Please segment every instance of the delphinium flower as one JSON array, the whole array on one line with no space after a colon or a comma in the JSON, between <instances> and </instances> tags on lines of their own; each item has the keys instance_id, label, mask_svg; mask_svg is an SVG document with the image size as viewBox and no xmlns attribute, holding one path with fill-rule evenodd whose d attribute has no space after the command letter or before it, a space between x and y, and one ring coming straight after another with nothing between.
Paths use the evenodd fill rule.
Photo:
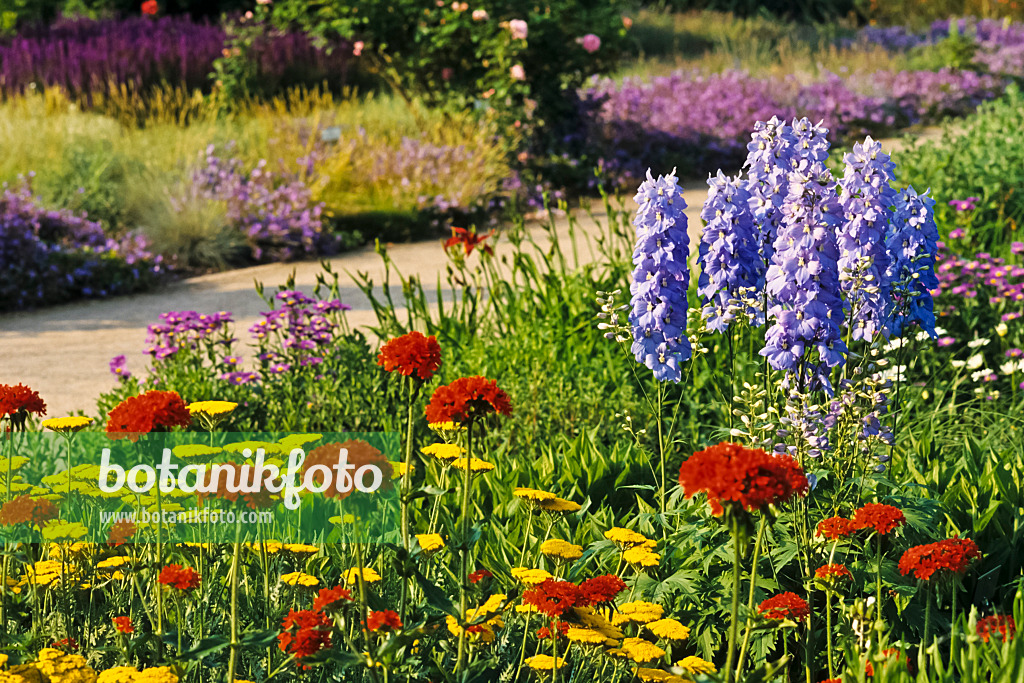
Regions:
<instances>
[{"instance_id":1,"label":"delphinium flower","mask_svg":"<svg viewBox=\"0 0 1024 683\"><path fill-rule=\"evenodd\" d=\"M892 334L897 335L901 333L905 325L916 323L935 338L935 318L931 291L940 285L935 273L938 233L933 217L934 200L926 192L919 195L911 186L900 191L897 196L891 230L887 238L887 245L890 258L888 277L891 283L894 309L890 317L889 328Z\"/></svg>"},{"instance_id":2,"label":"delphinium flower","mask_svg":"<svg viewBox=\"0 0 1024 683\"><path fill-rule=\"evenodd\" d=\"M757 121L748 147L748 155L744 165L748 178L748 189L751 196L757 235L759 254L762 262L759 272L761 281L774 252L774 244L782 218L781 205L787 181L791 151L794 139L792 127L776 116L766 122Z\"/></svg>"},{"instance_id":3,"label":"delphinium flower","mask_svg":"<svg viewBox=\"0 0 1024 683\"><path fill-rule=\"evenodd\" d=\"M795 163L795 168L787 177L786 196L782 208L783 217L774 246L774 254L766 275L766 285L770 302L769 318L775 322L766 334L765 347L760 351L775 369L786 371L785 386L793 386L793 378L801 384L797 389L833 391L829 376L831 369L845 362L846 346L841 340L839 326L843 319L843 306L840 294L838 255L835 232L840 221L841 209L836 197L836 185L829 171L817 157L828 152L823 130L803 120L793 125L804 137L800 145L815 150ZM817 358L812 358L811 349L817 350Z\"/></svg>"},{"instance_id":4,"label":"delphinium flower","mask_svg":"<svg viewBox=\"0 0 1024 683\"><path fill-rule=\"evenodd\" d=\"M699 261L701 268L698 284L698 293L702 298L708 329L718 332L724 331L739 313L754 325L763 323L763 306L758 305L755 292L759 291L762 268L759 267L758 236L755 231L750 205L752 197L739 178L729 178L719 170L716 176L708 179L709 191L700 216L705 223L699 247ZM753 298L753 305L744 302Z\"/></svg>"},{"instance_id":5,"label":"delphinium flower","mask_svg":"<svg viewBox=\"0 0 1024 683\"><path fill-rule=\"evenodd\" d=\"M647 179L640 187L634 199L640 207L634 220L637 238L633 254L634 269L631 286L631 310L629 317L634 339L631 349L638 363L642 363L652 370L657 380L679 382L682 378L680 364L691 358L692 352L690 341L686 336L689 243L685 205L675 172L655 180L648 169Z\"/></svg>"},{"instance_id":6,"label":"delphinium flower","mask_svg":"<svg viewBox=\"0 0 1024 683\"><path fill-rule=\"evenodd\" d=\"M846 299L848 314L845 322L851 329L853 339L871 341L876 335L885 331L891 305L888 276L889 262L886 239L891 208L895 202L896 193L891 185L895 166L888 155L882 152L881 144L869 137L862 143L855 143L853 151L844 155L845 173L839 184L839 199L843 213L843 220L837 236L841 287Z\"/></svg>"}]
</instances>

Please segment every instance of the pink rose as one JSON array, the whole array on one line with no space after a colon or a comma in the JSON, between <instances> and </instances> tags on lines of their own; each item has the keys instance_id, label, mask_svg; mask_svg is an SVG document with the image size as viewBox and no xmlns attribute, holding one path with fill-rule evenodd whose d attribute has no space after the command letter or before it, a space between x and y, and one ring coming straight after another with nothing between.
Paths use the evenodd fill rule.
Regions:
<instances>
[{"instance_id":1,"label":"pink rose","mask_svg":"<svg viewBox=\"0 0 1024 683\"><path fill-rule=\"evenodd\" d=\"M487 21L489 18L487 11L483 9L477 9L472 12L472 19L475 21Z\"/></svg>"},{"instance_id":2,"label":"pink rose","mask_svg":"<svg viewBox=\"0 0 1024 683\"><path fill-rule=\"evenodd\" d=\"M510 69L510 75L514 80L521 81L525 80L526 76L523 66L519 64L514 64Z\"/></svg>"},{"instance_id":3,"label":"pink rose","mask_svg":"<svg viewBox=\"0 0 1024 683\"><path fill-rule=\"evenodd\" d=\"M594 53L601 47L601 39L596 35L591 33L577 39L577 43L581 44L584 50L589 53Z\"/></svg>"},{"instance_id":4,"label":"pink rose","mask_svg":"<svg viewBox=\"0 0 1024 683\"><path fill-rule=\"evenodd\" d=\"M353 45L353 56L360 56L362 51L364 47L364 41L356 41Z\"/></svg>"},{"instance_id":5,"label":"pink rose","mask_svg":"<svg viewBox=\"0 0 1024 683\"><path fill-rule=\"evenodd\" d=\"M527 39L528 33L528 25L525 20L513 19L508 22L510 32L513 39L520 39L524 40Z\"/></svg>"}]
</instances>

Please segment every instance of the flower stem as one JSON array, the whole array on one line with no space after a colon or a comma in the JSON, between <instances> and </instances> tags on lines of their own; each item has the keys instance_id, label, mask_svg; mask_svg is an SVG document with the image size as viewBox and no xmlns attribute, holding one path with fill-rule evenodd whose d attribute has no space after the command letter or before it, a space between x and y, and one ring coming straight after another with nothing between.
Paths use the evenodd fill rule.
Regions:
<instances>
[{"instance_id":1,"label":"flower stem","mask_svg":"<svg viewBox=\"0 0 1024 683\"><path fill-rule=\"evenodd\" d=\"M826 591L826 619L827 657L829 672L829 679L835 678L834 669L832 633L831 591Z\"/></svg>"},{"instance_id":2,"label":"flower stem","mask_svg":"<svg viewBox=\"0 0 1024 683\"><path fill-rule=\"evenodd\" d=\"M752 558L751 580L747 606L747 615L744 634L736 670L737 679L740 676L744 667L753 625L753 614L757 583L758 563L764 534L766 526L766 517L762 514Z\"/></svg>"},{"instance_id":3,"label":"flower stem","mask_svg":"<svg viewBox=\"0 0 1024 683\"><path fill-rule=\"evenodd\" d=\"M240 521L236 523L235 536L232 551L232 562L230 570L230 650L227 681L234 682L237 665L239 644L238 635L238 592L241 542L240 541L241 525Z\"/></svg>"},{"instance_id":4,"label":"flower stem","mask_svg":"<svg viewBox=\"0 0 1024 683\"><path fill-rule=\"evenodd\" d=\"M412 458L413 446L412 441L415 399L417 391L417 386L414 379L408 377L409 389L404 461L405 471L401 478L401 531L403 548L405 552L405 562L408 562L408 555L410 551L410 531L409 508L412 478ZM403 624L406 622L408 597L410 588L410 583L407 568L402 566L401 576L402 580L400 602L400 619Z\"/></svg>"},{"instance_id":5,"label":"flower stem","mask_svg":"<svg viewBox=\"0 0 1024 683\"><path fill-rule=\"evenodd\" d=\"M461 531L462 538L460 580L460 620L464 620L468 609L468 596L469 592L468 571L470 549L469 544L469 517L470 489L472 481L472 440L473 424L472 419L467 425L467 439L466 466L463 481L463 489ZM456 668L457 673L461 672L465 663L466 651L467 630L464 625L460 630Z\"/></svg>"},{"instance_id":6,"label":"flower stem","mask_svg":"<svg viewBox=\"0 0 1024 683\"><path fill-rule=\"evenodd\" d=\"M731 521L731 532L733 539L734 550L733 565L733 578L731 612L731 620L727 651L727 656L725 672L726 676L726 683L731 683L735 678L733 667L736 656L736 643L738 632L738 617L740 597L740 542L739 523L734 514Z\"/></svg>"}]
</instances>

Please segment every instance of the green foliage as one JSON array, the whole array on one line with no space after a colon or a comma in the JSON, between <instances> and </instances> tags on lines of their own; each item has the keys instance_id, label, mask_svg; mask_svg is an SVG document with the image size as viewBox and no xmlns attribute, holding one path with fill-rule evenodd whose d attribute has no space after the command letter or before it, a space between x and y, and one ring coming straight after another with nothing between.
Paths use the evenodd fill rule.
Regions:
<instances>
[{"instance_id":1,"label":"green foliage","mask_svg":"<svg viewBox=\"0 0 1024 683\"><path fill-rule=\"evenodd\" d=\"M802 22L816 22L843 18L854 12L857 0L799 0L795 3L784 0L654 0L644 3L650 6L669 9L676 11L709 10L733 13L741 17L762 16L773 16L782 17Z\"/></svg>"},{"instance_id":2,"label":"green foliage","mask_svg":"<svg viewBox=\"0 0 1024 683\"><path fill-rule=\"evenodd\" d=\"M982 105L977 113L958 123L949 125L940 141L918 143L894 155L900 174L900 182L922 190L930 187L936 201L935 214L940 230L947 232L962 223L966 233L965 240L958 243L958 247L966 251L972 248L1000 253L1014 240L1020 240L1020 225L1024 218L1024 194L1019 190L1024 184L1024 138L1019 134L1024 127L1024 97L1017 86L1010 86L1005 97L998 101ZM977 209L960 216L948 201L965 199L970 196L980 198Z\"/></svg>"}]
</instances>

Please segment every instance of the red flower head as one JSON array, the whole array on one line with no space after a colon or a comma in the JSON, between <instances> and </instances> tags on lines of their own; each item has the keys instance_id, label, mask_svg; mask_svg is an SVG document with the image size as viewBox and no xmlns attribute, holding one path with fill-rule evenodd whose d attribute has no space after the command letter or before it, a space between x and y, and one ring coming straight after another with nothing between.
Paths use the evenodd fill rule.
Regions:
<instances>
[{"instance_id":1,"label":"red flower head","mask_svg":"<svg viewBox=\"0 0 1024 683\"><path fill-rule=\"evenodd\" d=\"M152 390L141 395L125 399L109 413L106 431L109 437L113 439L127 438L132 441L137 441L139 435L162 430L168 430L175 426L187 427L191 421L190 413L181 397L176 392Z\"/></svg>"},{"instance_id":2,"label":"red flower head","mask_svg":"<svg viewBox=\"0 0 1024 683\"><path fill-rule=\"evenodd\" d=\"M377 491L388 491L393 489L392 477L393 467L384 454L365 441L359 440L349 440L341 443L329 443L310 451L302 465L303 476L316 465L320 465L331 470L332 478L331 485L322 492L325 497L343 500L357 490L354 481L350 481L363 466L371 465L377 467L382 472L382 481ZM347 463L356 467L347 478L336 476L336 467L339 460L339 453L341 449L347 450ZM324 484L325 475L320 468L312 472L312 479L318 488ZM367 476L364 481L368 482L372 477Z\"/></svg>"},{"instance_id":3,"label":"red flower head","mask_svg":"<svg viewBox=\"0 0 1024 683\"><path fill-rule=\"evenodd\" d=\"M191 568L179 565L174 564L163 567L158 577L158 583L167 585L182 591L188 591L197 588L200 584L202 578Z\"/></svg>"},{"instance_id":4,"label":"red flower head","mask_svg":"<svg viewBox=\"0 0 1024 683\"><path fill-rule=\"evenodd\" d=\"M585 580L580 585L583 602L588 606L609 604L616 596L626 588L626 584L617 575L609 574Z\"/></svg>"},{"instance_id":5,"label":"red flower head","mask_svg":"<svg viewBox=\"0 0 1024 683\"><path fill-rule=\"evenodd\" d=\"M563 621L559 621L555 632L556 634L556 638L561 637L566 635L570 627L569 623ZM552 637L552 630L548 627L542 627L535 632L538 639L545 640Z\"/></svg>"},{"instance_id":6,"label":"red flower head","mask_svg":"<svg viewBox=\"0 0 1024 683\"><path fill-rule=\"evenodd\" d=\"M841 579L847 579L852 580L853 576L849 569L844 564L827 564L816 569L815 574L816 578L829 582L836 582Z\"/></svg>"},{"instance_id":7,"label":"red flower head","mask_svg":"<svg viewBox=\"0 0 1024 683\"><path fill-rule=\"evenodd\" d=\"M34 499L28 494L11 499L0 508L0 524L7 525L25 524L31 527L41 527L48 521L58 517L57 507L50 501L43 499Z\"/></svg>"},{"instance_id":8,"label":"red flower head","mask_svg":"<svg viewBox=\"0 0 1024 683\"><path fill-rule=\"evenodd\" d=\"M45 404L37 392L20 383L15 385L0 384L0 420L7 416L14 430L24 429L24 424L29 413L40 415L46 415L46 408Z\"/></svg>"},{"instance_id":9,"label":"red flower head","mask_svg":"<svg viewBox=\"0 0 1024 683\"><path fill-rule=\"evenodd\" d=\"M159 6L157 0L147 0L141 4L141 13L152 16L157 14L159 10Z\"/></svg>"},{"instance_id":10,"label":"red flower head","mask_svg":"<svg viewBox=\"0 0 1024 683\"><path fill-rule=\"evenodd\" d=\"M444 247L447 250L460 245L463 247L466 256L470 255L474 248L480 245L491 236L493 232L482 235L466 230L466 229L452 226L452 237L445 242ZM483 251L489 255L493 255L493 250L488 244L481 247Z\"/></svg>"},{"instance_id":11,"label":"red flower head","mask_svg":"<svg viewBox=\"0 0 1024 683\"><path fill-rule=\"evenodd\" d=\"M817 534L829 540L833 540L850 535L856 530L852 521L842 517L835 516L822 520L817 526Z\"/></svg>"},{"instance_id":12,"label":"red flower head","mask_svg":"<svg viewBox=\"0 0 1024 683\"><path fill-rule=\"evenodd\" d=\"M137 533L137 529L136 525L128 521L116 521L111 527L108 533L108 543L113 546L117 547L125 543Z\"/></svg>"},{"instance_id":13,"label":"red flower head","mask_svg":"<svg viewBox=\"0 0 1024 683\"><path fill-rule=\"evenodd\" d=\"M130 616L120 616L118 617L113 617L112 622L115 628L119 633L126 634L130 634L134 633L134 628L132 620Z\"/></svg>"},{"instance_id":14,"label":"red flower head","mask_svg":"<svg viewBox=\"0 0 1024 683\"><path fill-rule=\"evenodd\" d=\"M469 574L468 578L471 584L477 583L485 578L492 578L493 574L489 571L485 569L480 569Z\"/></svg>"},{"instance_id":15,"label":"red flower head","mask_svg":"<svg viewBox=\"0 0 1024 683\"><path fill-rule=\"evenodd\" d=\"M992 635L1000 635L1002 641L1012 640L1015 636L1016 627L1014 618L1009 615L992 615L978 620L976 627L977 634L987 643Z\"/></svg>"},{"instance_id":16,"label":"red flower head","mask_svg":"<svg viewBox=\"0 0 1024 683\"><path fill-rule=\"evenodd\" d=\"M787 619L798 621L808 616L810 612L807 603L802 598L791 592L783 592L761 602L758 607L759 613L768 619L779 620Z\"/></svg>"},{"instance_id":17,"label":"red flower head","mask_svg":"<svg viewBox=\"0 0 1024 683\"><path fill-rule=\"evenodd\" d=\"M686 495L691 497L701 492L706 493L713 515L722 515L725 506L736 507L750 511L761 511L769 505L782 503L797 495L804 495L808 489L808 482L804 472L795 459L786 454L769 454L759 449L748 449L734 443L723 442L692 455L680 467L679 479Z\"/></svg>"},{"instance_id":18,"label":"red flower head","mask_svg":"<svg viewBox=\"0 0 1024 683\"><path fill-rule=\"evenodd\" d=\"M341 587L333 588L322 588L313 602L313 611L323 611L329 608L334 610L341 606L338 603L351 600L351 594L349 590Z\"/></svg>"},{"instance_id":19,"label":"red flower head","mask_svg":"<svg viewBox=\"0 0 1024 683\"><path fill-rule=\"evenodd\" d=\"M976 544L968 539L953 538L934 543L916 546L907 550L900 559L898 566L901 575L906 575L912 572L917 579L930 580L936 572L944 569L954 574L963 574L972 559L981 558L981 553Z\"/></svg>"},{"instance_id":20,"label":"red flower head","mask_svg":"<svg viewBox=\"0 0 1024 683\"><path fill-rule=\"evenodd\" d=\"M549 579L542 583L524 592L522 598L524 604L535 606L542 613L550 617L556 617L561 615L569 609L575 606L585 606L580 587L568 581L556 581Z\"/></svg>"},{"instance_id":21,"label":"red flower head","mask_svg":"<svg viewBox=\"0 0 1024 683\"><path fill-rule=\"evenodd\" d=\"M852 520L853 528L857 530L864 529L871 529L878 533L883 535L891 532L904 524L906 520L904 513L898 508L889 505L874 503L865 505L856 511Z\"/></svg>"},{"instance_id":22,"label":"red flower head","mask_svg":"<svg viewBox=\"0 0 1024 683\"><path fill-rule=\"evenodd\" d=\"M448 385L438 386L426 408L426 418L429 423L453 422L463 424L469 423L476 418L492 413L510 416L512 409L508 396L497 385L496 381L477 376L460 378Z\"/></svg>"},{"instance_id":23,"label":"red flower head","mask_svg":"<svg viewBox=\"0 0 1024 683\"><path fill-rule=\"evenodd\" d=\"M240 499L246 507L252 509L266 509L275 504L280 496L265 486L254 486L252 491L245 491L241 485L249 482L253 475L245 466L231 461L217 463L204 471L201 487L196 490L197 500L203 505L208 498L219 498L236 504Z\"/></svg>"},{"instance_id":24,"label":"red flower head","mask_svg":"<svg viewBox=\"0 0 1024 683\"><path fill-rule=\"evenodd\" d=\"M300 611L290 610L288 614L282 621L282 632L278 635L279 649L290 654L294 655L303 669L309 669L307 665L301 663L301 659L314 654L331 646L331 618L319 611L305 610Z\"/></svg>"},{"instance_id":25,"label":"red flower head","mask_svg":"<svg viewBox=\"0 0 1024 683\"><path fill-rule=\"evenodd\" d=\"M412 376L423 381L429 381L441 365L440 347L434 335L427 337L417 330L390 340L381 347L378 357L378 365L383 367L388 372L397 372L403 376Z\"/></svg>"},{"instance_id":26,"label":"red flower head","mask_svg":"<svg viewBox=\"0 0 1024 683\"><path fill-rule=\"evenodd\" d=\"M398 614L391 610L385 610L381 611L369 611L366 621L367 629L371 631L377 631L383 628L390 628L393 630L398 630L402 628L402 623Z\"/></svg>"},{"instance_id":27,"label":"red flower head","mask_svg":"<svg viewBox=\"0 0 1024 683\"><path fill-rule=\"evenodd\" d=\"M68 651L76 651L80 648L78 642L73 638L65 638L52 643L51 647Z\"/></svg>"}]
</instances>

